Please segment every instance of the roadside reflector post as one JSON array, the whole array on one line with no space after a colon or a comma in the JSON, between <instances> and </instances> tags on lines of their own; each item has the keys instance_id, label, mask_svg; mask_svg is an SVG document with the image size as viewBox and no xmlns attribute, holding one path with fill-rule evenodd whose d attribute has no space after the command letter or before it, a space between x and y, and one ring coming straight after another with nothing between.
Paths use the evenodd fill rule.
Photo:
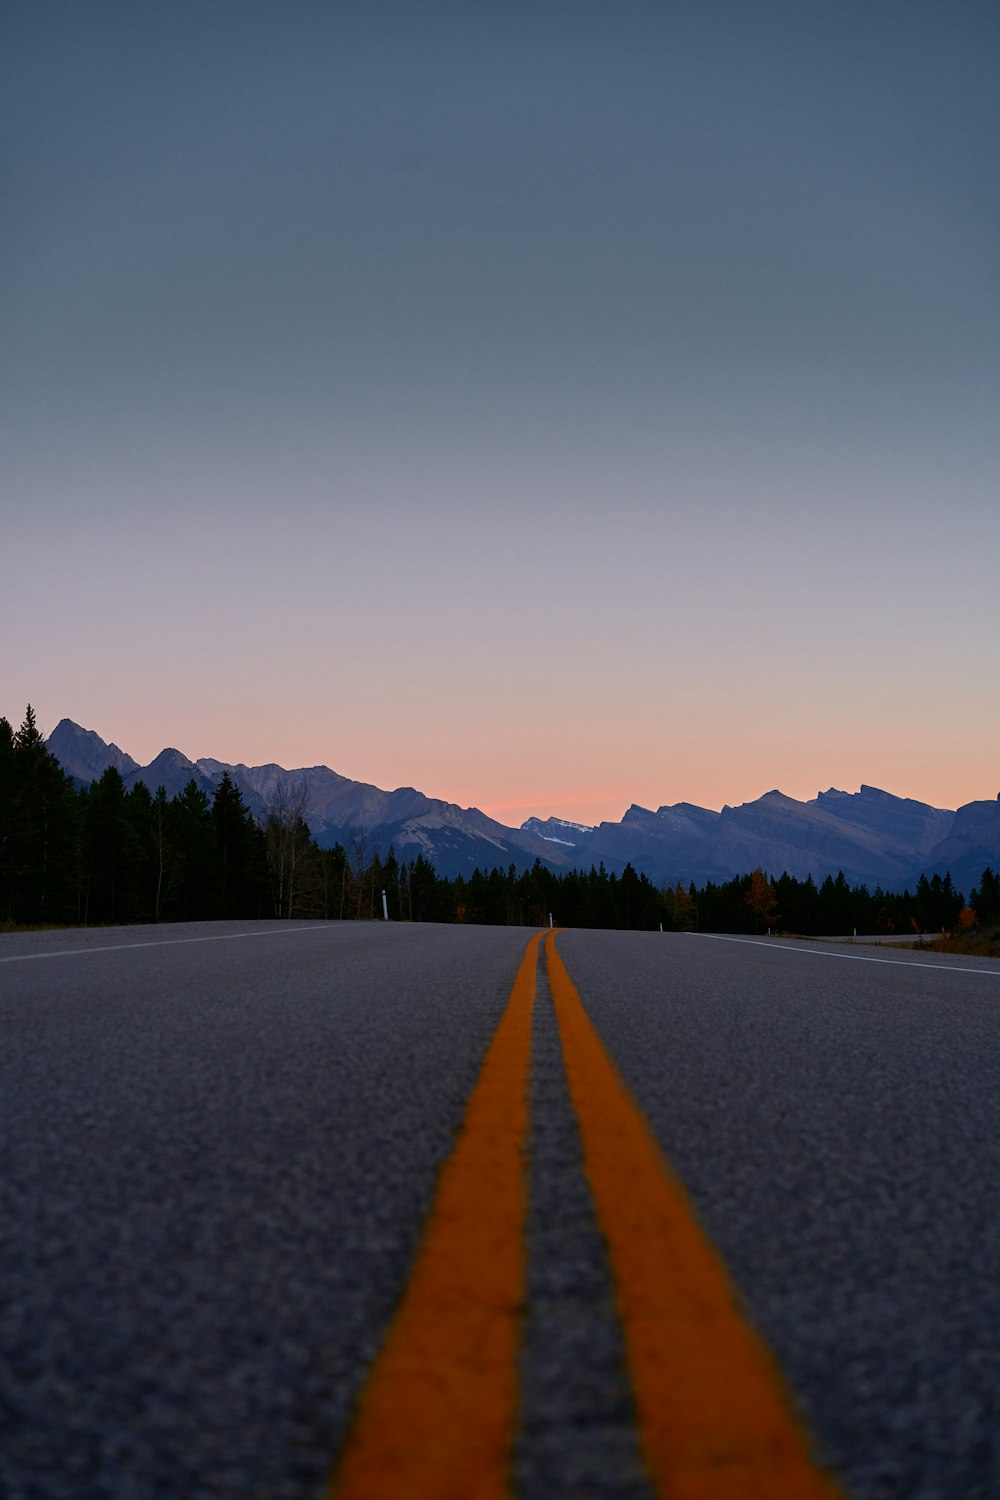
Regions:
<instances>
[{"instance_id":1,"label":"roadside reflector post","mask_svg":"<svg viewBox=\"0 0 1000 1500\"><path fill-rule=\"evenodd\" d=\"M551 930L553 927L553 916L551 912L549 914L549 924Z\"/></svg>"},{"instance_id":2,"label":"roadside reflector post","mask_svg":"<svg viewBox=\"0 0 1000 1500\"><path fill-rule=\"evenodd\" d=\"M388 921L387 899L384 888L381 892L383 911L383 916L385 921Z\"/></svg>"}]
</instances>

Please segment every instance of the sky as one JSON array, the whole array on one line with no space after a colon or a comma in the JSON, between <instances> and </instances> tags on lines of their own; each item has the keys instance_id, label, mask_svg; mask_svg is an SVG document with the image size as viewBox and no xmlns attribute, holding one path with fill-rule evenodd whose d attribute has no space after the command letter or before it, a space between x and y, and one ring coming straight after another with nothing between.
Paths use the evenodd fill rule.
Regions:
<instances>
[{"instance_id":1,"label":"sky","mask_svg":"<svg viewBox=\"0 0 1000 1500\"><path fill-rule=\"evenodd\" d=\"M309 0L7 0L0 50L0 712L18 724L29 700L46 732L66 715L146 762L166 745L232 762L319 765L388 788L406 784L515 823L530 815L616 820L630 804L737 804L776 787L797 798L867 783L950 808L1000 791L1000 89L1000 10L993 1L545 0L476 3Z\"/></svg>"}]
</instances>

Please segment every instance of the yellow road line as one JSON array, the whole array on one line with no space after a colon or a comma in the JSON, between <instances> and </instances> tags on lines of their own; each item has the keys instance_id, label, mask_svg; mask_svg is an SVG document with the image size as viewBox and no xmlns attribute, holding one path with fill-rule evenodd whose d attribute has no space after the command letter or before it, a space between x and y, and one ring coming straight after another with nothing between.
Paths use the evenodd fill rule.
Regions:
<instances>
[{"instance_id":1,"label":"yellow road line","mask_svg":"<svg viewBox=\"0 0 1000 1500\"><path fill-rule=\"evenodd\" d=\"M443 1167L421 1250L395 1319L369 1377L330 1492L338 1500L492 1500L506 1495L518 1396L517 1365L518 1323L525 1278L524 1224L526 1205L524 1166L531 1027L540 934L529 941L507 1005L470 1098L455 1151Z\"/></svg>"},{"instance_id":2,"label":"yellow road line","mask_svg":"<svg viewBox=\"0 0 1000 1500\"><path fill-rule=\"evenodd\" d=\"M546 939L547 974L557 1013L570 1091L581 1129L586 1170L609 1250L634 1387L644 1453L655 1486L671 1500L833 1500L841 1491L811 1462L806 1438L774 1360L738 1311L735 1292L714 1249L695 1221L693 1210L590 1021L550 934Z\"/></svg>"}]
</instances>

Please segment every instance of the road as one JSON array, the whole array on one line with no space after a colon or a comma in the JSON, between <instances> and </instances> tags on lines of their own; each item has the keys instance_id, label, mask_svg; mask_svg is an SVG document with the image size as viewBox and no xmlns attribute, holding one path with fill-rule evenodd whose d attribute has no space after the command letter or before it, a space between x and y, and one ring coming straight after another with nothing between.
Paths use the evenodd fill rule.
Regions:
<instances>
[{"instance_id":1,"label":"road","mask_svg":"<svg viewBox=\"0 0 1000 1500\"><path fill-rule=\"evenodd\" d=\"M514 1493L521 1500L558 1496L850 1494L856 1500L983 1500L1000 1495L1000 963L769 940L565 931L525 960L527 929L266 922L0 935L0 1347L0 1493L8 1500L306 1500L327 1496ZM437 1421L464 1449L448 1485L403 1469ZM475 1488L454 1475L482 1461Z\"/></svg>"}]
</instances>

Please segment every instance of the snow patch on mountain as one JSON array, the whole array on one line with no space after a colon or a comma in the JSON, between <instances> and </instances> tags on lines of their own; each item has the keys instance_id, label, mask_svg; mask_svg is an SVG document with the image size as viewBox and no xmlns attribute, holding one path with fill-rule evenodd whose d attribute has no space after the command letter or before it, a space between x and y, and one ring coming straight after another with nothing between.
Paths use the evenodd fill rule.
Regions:
<instances>
[{"instance_id":1,"label":"snow patch on mountain","mask_svg":"<svg viewBox=\"0 0 1000 1500\"><path fill-rule=\"evenodd\" d=\"M579 844L581 835L587 835L594 831L592 826L553 817L544 820L531 816L520 825L520 832L534 835L548 843L554 844L567 848L574 848Z\"/></svg>"}]
</instances>

